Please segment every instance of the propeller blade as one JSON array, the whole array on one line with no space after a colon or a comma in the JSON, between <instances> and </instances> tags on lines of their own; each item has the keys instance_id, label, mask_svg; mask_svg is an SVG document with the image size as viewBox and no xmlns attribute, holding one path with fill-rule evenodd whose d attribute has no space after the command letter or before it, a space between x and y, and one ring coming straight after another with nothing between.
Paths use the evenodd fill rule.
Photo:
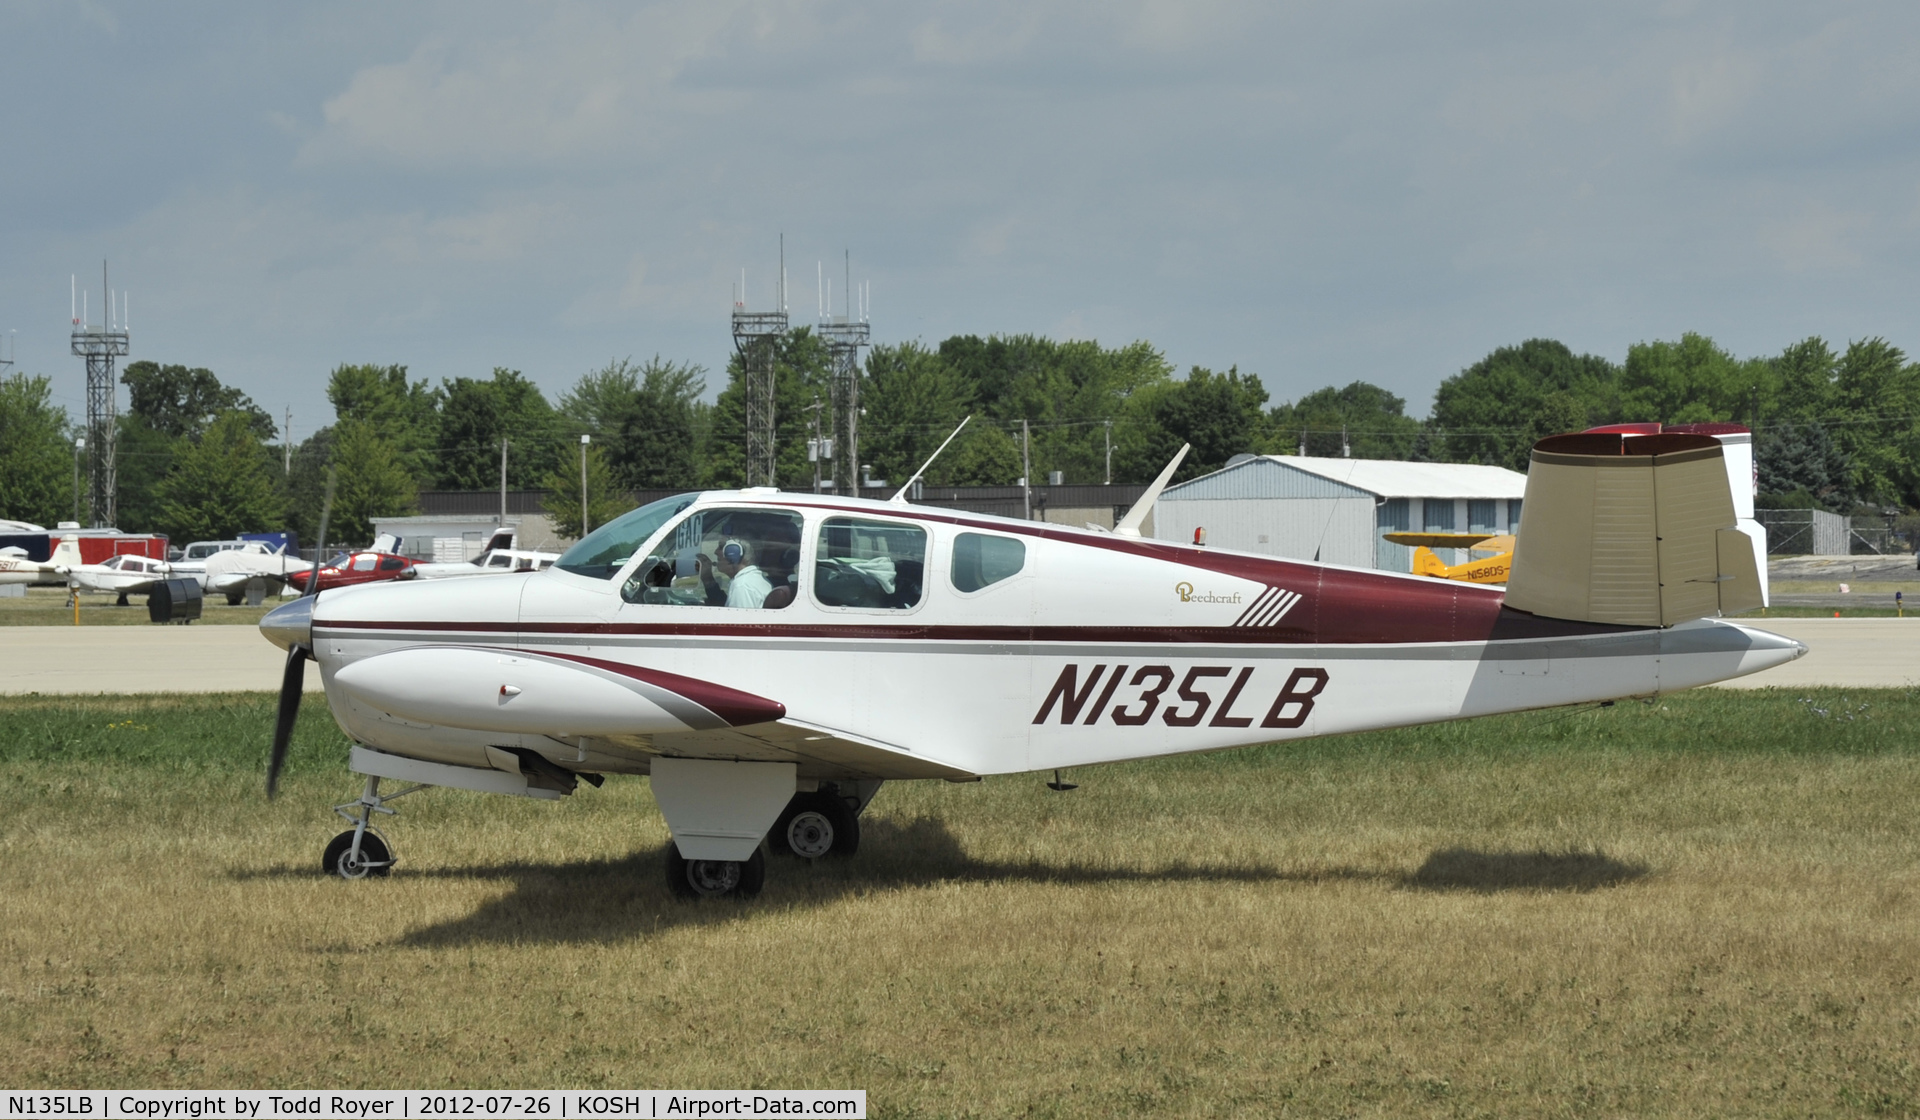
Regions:
<instances>
[{"instance_id":1,"label":"propeller blade","mask_svg":"<svg viewBox=\"0 0 1920 1120\"><path fill-rule=\"evenodd\" d=\"M336 468L329 466L321 513L318 528L318 540L316 544L316 557L304 594L311 595L315 593L319 572L325 557L327 528L336 488Z\"/></svg>"},{"instance_id":2,"label":"propeller blade","mask_svg":"<svg viewBox=\"0 0 1920 1120\"><path fill-rule=\"evenodd\" d=\"M289 652L280 693L277 718L271 749L267 782L267 795L270 800L275 796L279 777L287 757L291 736L297 716L304 684L304 664L308 657L307 647L295 644Z\"/></svg>"}]
</instances>

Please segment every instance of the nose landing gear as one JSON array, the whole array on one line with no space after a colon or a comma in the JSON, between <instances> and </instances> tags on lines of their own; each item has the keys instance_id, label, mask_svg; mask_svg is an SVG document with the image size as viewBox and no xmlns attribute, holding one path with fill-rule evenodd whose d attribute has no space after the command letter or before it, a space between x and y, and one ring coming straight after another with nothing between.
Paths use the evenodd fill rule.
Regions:
<instances>
[{"instance_id":1,"label":"nose landing gear","mask_svg":"<svg viewBox=\"0 0 1920 1120\"><path fill-rule=\"evenodd\" d=\"M383 797L379 792L380 778L368 775L362 796L358 800L333 807L336 813L354 825L351 829L336 836L327 844L322 857L322 873L352 880L375 876L386 877L396 862L385 839L370 823L374 813L396 815L397 811L386 807L386 803L430 787L422 783Z\"/></svg>"}]
</instances>

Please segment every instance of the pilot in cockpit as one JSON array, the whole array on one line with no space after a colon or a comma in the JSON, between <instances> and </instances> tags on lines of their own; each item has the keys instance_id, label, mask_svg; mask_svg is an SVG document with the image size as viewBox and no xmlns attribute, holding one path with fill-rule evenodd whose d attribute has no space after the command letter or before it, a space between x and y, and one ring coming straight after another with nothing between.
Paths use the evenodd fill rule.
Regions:
<instances>
[{"instance_id":1,"label":"pilot in cockpit","mask_svg":"<svg viewBox=\"0 0 1920 1120\"><path fill-rule=\"evenodd\" d=\"M766 573L756 562L752 547L737 537L722 543L711 560L703 553L697 556L698 574L704 588L708 605L758 609L764 606L774 586ZM730 580L723 589L715 575L716 570Z\"/></svg>"}]
</instances>

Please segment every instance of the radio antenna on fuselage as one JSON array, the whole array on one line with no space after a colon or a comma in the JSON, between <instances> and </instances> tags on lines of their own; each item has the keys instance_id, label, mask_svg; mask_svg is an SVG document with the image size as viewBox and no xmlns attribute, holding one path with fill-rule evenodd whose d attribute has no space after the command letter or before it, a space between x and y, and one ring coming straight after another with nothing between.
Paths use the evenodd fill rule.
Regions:
<instances>
[{"instance_id":1,"label":"radio antenna on fuselage","mask_svg":"<svg viewBox=\"0 0 1920 1120\"><path fill-rule=\"evenodd\" d=\"M925 472L967 424L972 417L968 414L926 462L909 478L904 486L889 500L889 504L907 504L906 496L914 484L921 479Z\"/></svg>"},{"instance_id":2,"label":"radio antenna on fuselage","mask_svg":"<svg viewBox=\"0 0 1920 1120\"><path fill-rule=\"evenodd\" d=\"M1182 447L1160 474L1116 526L1113 532L1118 536L1141 537L1140 526L1190 449L1190 443L1183 443Z\"/></svg>"}]
</instances>

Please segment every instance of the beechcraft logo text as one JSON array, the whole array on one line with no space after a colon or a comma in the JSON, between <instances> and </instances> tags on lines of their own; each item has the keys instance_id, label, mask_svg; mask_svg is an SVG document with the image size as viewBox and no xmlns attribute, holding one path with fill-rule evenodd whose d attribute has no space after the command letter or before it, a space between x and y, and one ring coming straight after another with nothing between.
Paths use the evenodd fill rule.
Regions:
<instances>
[{"instance_id":1,"label":"beechcraft logo text","mask_svg":"<svg viewBox=\"0 0 1920 1120\"><path fill-rule=\"evenodd\" d=\"M1183 581L1175 585L1175 590L1182 603L1201 603L1240 604L1243 598L1238 591L1228 595L1197 591L1191 583Z\"/></svg>"}]
</instances>

